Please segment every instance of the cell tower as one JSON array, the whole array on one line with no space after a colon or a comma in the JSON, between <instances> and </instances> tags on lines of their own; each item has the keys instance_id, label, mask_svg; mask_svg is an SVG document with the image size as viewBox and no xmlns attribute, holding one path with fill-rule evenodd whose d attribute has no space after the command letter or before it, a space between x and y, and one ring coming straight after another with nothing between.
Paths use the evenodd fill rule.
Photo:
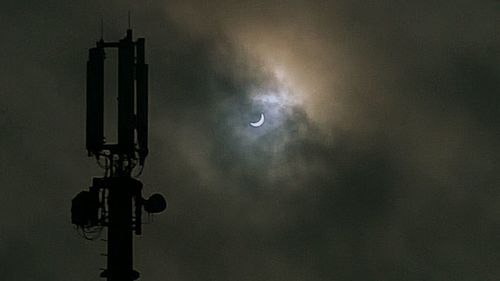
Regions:
<instances>
[{"instance_id":1,"label":"cell tower","mask_svg":"<svg viewBox=\"0 0 500 281\"><path fill-rule=\"evenodd\" d=\"M142 209L149 213L159 213L166 209L166 202L162 195L154 194L148 199L142 198L142 183L131 175L134 168L139 167L141 172L148 152L148 66L145 62L145 38L139 38L133 42L132 30L128 29L125 38L117 42L106 42L102 39L96 43L96 47L89 49L89 58L87 64L87 105L86 128L86 146L89 157L95 157L97 161L106 171L103 178L93 178L92 185L89 190L80 192L72 201L71 213L72 223L90 240L105 227L107 227L107 268L99 275L110 281L131 281L139 278L139 273L133 269L133 231L137 235L141 234ZM106 48L118 48L118 143L109 144L105 142L104 129L104 65Z\"/></svg>"}]
</instances>

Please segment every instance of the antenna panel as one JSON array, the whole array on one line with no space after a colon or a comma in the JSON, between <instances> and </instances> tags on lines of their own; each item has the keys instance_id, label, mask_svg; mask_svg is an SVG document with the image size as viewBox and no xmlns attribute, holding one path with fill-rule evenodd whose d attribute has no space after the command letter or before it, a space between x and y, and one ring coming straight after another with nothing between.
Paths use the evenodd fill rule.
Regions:
<instances>
[{"instance_id":1,"label":"antenna panel","mask_svg":"<svg viewBox=\"0 0 500 281\"><path fill-rule=\"evenodd\" d=\"M148 153L148 66L145 62L145 56L144 52L145 46L145 42L144 38L139 38L137 41L137 53L136 76L137 109L136 107L137 115L137 137L139 152L139 157L143 165L144 160Z\"/></svg>"},{"instance_id":2,"label":"antenna panel","mask_svg":"<svg viewBox=\"0 0 500 281\"><path fill-rule=\"evenodd\" d=\"M104 49L98 47L89 49L89 59L87 63L87 83L86 106L87 115L86 126L86 145L89 155L97 155L100 151L104 142L103 114L104 110Z\"/></svg>"}]
</instances>

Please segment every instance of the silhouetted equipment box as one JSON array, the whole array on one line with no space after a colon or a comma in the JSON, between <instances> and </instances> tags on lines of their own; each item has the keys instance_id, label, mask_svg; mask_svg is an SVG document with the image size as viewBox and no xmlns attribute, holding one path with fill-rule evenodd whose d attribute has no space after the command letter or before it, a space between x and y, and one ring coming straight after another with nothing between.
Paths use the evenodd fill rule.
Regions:
<instances>
[{"instance_id":1,"label":"silhouetted equipment box","mask_svg":"<svg viewBox=\"0 0 500 281\"><path fill-rule=\"evenodd\" d=\"M99 193L96 191L82 191L75 196L72 200L71 213L71 217L72 223L80 227L88 227L97 226L99 222Z\"/></svg>"}]
</instances>

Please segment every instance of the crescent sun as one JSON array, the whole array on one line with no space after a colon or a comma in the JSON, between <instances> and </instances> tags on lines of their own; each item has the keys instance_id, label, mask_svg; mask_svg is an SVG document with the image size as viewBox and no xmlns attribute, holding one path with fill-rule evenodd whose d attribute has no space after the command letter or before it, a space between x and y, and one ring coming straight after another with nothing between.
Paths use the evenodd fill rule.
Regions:
<instances>
[{"instance_id":1,"label":"crescent sun","mask_svg":"<svg viewBox=\"0 0 500 281\"><path fill-rule=\"evenodd\" d=\"M257 128L255 127L259 127L263 125L265 120L264 115L265 114L261 113L260 118L257 122L253 122L249 123L251 126Z\"/></svg>"}]
</instances>

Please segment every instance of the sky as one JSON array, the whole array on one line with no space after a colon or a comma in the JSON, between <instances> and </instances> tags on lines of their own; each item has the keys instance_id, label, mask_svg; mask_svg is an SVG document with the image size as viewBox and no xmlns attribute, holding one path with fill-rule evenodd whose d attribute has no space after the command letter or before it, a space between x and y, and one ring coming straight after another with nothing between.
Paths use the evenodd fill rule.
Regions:
<instances>
[{"instance_id":1,"label":"sky","mask_svg":"<svg viewBox=\"0 0 500 281\"><path fill-rule=\"evenodd\" d=\"M104 40L117 41L125 35L129 10L135 37L146 37L146 58L150 68L150 151L142 177L145 195L160 191L170 203L167 212L144 219L143 235L135 237L135 268L141 272L141 280L250 280L254 281L393 280L496 280L500 274L500 101L498 93L500 81L500 2L494 0L474 1L220 1L91 1L24 1L2 2L0 12L3 39L0 72L1 184L0 275L6 280L97 280L101 268L105 268L105 242L82 240L70 222L71 199L103 172L85 151L85 66L89 50L100 37L100 20L104 22ZM107 133L112 141L113 86L107 84ZM262 113L266 114L266 122L259 129L248 126Z\"/></svg>"}]
</instances>

